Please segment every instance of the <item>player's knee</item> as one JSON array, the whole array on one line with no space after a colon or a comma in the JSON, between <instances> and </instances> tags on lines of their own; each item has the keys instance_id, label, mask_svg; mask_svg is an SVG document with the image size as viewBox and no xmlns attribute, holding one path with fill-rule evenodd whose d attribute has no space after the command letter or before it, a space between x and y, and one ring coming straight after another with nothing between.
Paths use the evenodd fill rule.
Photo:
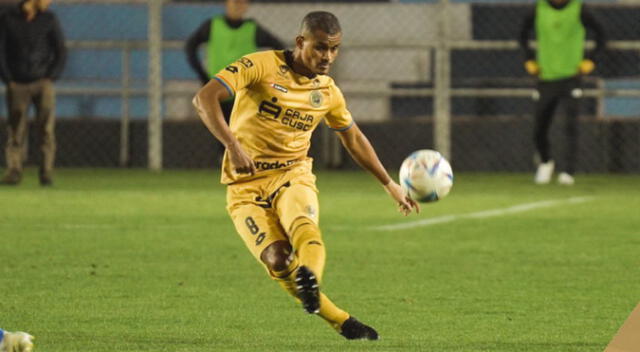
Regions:
<instances>
[{"instance_id":1,"label":"player's knee","mask_svg":"<svg viewBox=\"0 0 640 352\"><path fill-rule=\"evenodd\" d=\"M286 241L278 241L273 243L263 250L261 254L261 261L273 272L280 272L286 270L290 264L292 259L291 255L292 253L292 248L290 244Z\"/></svg>"}]
</instances>

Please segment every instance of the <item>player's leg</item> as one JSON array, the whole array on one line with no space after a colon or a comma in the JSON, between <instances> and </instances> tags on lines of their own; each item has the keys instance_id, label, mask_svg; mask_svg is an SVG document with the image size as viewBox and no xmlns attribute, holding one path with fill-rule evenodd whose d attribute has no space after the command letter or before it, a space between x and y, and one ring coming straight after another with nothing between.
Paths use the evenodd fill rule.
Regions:
<instances>
[{"instance_id":1,"label":"player's leg","mask_svg":"<svg viewBox=\"0 0 640 352\"><path fill-rule=\"evenodd\" d=\"M301 283L295 279L300 278L300 272L306 270L306 266L298 266L297 256L293 255L292 248L288 241L276 241L266 247L259 258L268 270L270 274L286 291L299 300L300 292L299 287ZM361 339L378 340L378 333L372 328L362 323L353 317L336 307L324 294L320 293L319 296L320 308L318 314L326 321L337 331L347 339Z\"/></svg>"},{"instance_id":2,"label":"player's leg","mask_svg":"<svg viewBox=\"0 0 640 352\"><path fill-rule=\"evenodd\" d=\"M295 274L298 267L298 263L288 239L284 231L281 227L269 204L262 203L256 204L255 199L261 197L260 185L248 184L229 186L227 192L228 211L238 233L251 253L265 268L271 277L275 280L288 292L297 299L297 293L294 280Z\"/></svg>"},{"instance_id":3,"label":"player's leg","mask_svg":"<svg viewBox=\"0 0 640 352\"><path fill-rule=\"evenodd\" d=\"M295 298L299 298L295 281L295 277L299 266L297 257L293 254L293 250L286 235L273 215L267 210L252 203L233 208L230 214L237 232L253 255L265 268L272 279L276 280L281 287Z\"/></svg>"},{"instance_id":4,"label":"player's leg","mask_svg":"<svg viewBox=\"0 0 640 352\"><path fill-rule=\"evenodd\" d=\"M582 95L582 91L580 86L580 82L578 78L574 78L567 82L566 94L564 100L566 114L564 128L565 139L564 162L564 166L562 171L559 175L558 180L561 184L572 185L574 182L573 174L575 173L575 168L577 156L578 142L578 121L580 100Z\"/></svg>"},{"instance_id":5,"label":"player's leg","mask_svg":"<svg viewBox=\"0 0 640 352\"><path fill-rule=\"evenodd\" d=\"M293 258L291 246L286 235L278 223L275 217L271 214L269 210L254 204L244 204L235 207L229 212L237 232L243 240L246 246L257 260L262 263L272 276L278 276L277 273L281 273L286 270L289 265L288 257Z\"/></svg>"},{"instance_id":6,"label":"player's leg","mask_svg":"<svg viewBox=\"0 0 640 352\"><path fill-rule=\"evenodd\" d=\"M299 301L297 287L295 280L296 275L299 265L297 258L293 253L293 250L289 242L285 240L281 240L272 243L266 247L260 255L260 260L265 266L270 275L282 288Z\"/></svg>"},{"instance_id":7,"label":"player's leg","mask_svg":"<svg viewBox=\"0 0 640 352\"><path fill-rule=\"evenodd\" d=\"M28 85L18 84L12 84L8 86L6 99L8 110L8 133L5 151L7 170L1 183L14 185L20 183L22 175L24 152L26 144L27 128L27 113L30 100L30 95Z\"/></svg>"},{"instance_id":8,"label":"player's leg","mask_svg":"<svg viewBox=\"0 0 640 352\"><path fill-rule=\"evenodd\" d=\"M36 87L37 91L33 98L34 104L36 108L36 120L37 140L41 149L40 163L39 168L39 177L41 185L48 186L52 184L52 177L55 158L56 147L55 136L55 94L52 82L47 79L38 83Z\"/></svg>"},{"instance_id":9,"label":"player's leg","mask_svg":"<svg viewBox=\"0 0 640 352\"><path fill-rule=\"evenodd\" d=\"M308 267L315 275L318 281L322 280L324 270L326 255L325 247L318 224L319 220L319 204L315 184L315 178L311 173L307 175L301 175L286 183L286 187L282 187L274 201L274 207L281 225L287 234L299 259L301 265Z\"/></svg>"},{"instance_id":10,"label":"player's leg","mask_svg":"<svg viewBox=\"0 0 640 352\"><path fill-rule=\"evenodd\" d=\"M333 327L339 331L340 326L349 318L349 314L337 307L327 296L320 292L317 286L323 275L326 254L324 244L318 224L318 204L317 193L314 183L314 176L310 174L303 176L299 176L288 182L286 187L281 188L274 205L281 223L290 239L301 267L296 276L299 288L299 295L307 312L316 312Z\"/></svg>"},{"instance_id":11,"label":"player's leg","mask_svg":"<svg viewBox=\"0 0 640 352\"><path fill-rule=\"evenodd\" d=\"M318 224L319 218L319 207L315 182L315 176L310 173L300 175L289 181L289 186L281 188L275 200L275 208L283 228L286 230L299 261L300 267L296 276L298 287L299 295L308 312L318 306L317 314L330 324L337 331L348 339L367 339L374 340L378 339L378 334L374 329L360 322L338 307L323 293L319 292L319 288L313 289L311 287L321 281L324 269L326 254L325 247ZM305 302L305 296L317 296L317 301Z\"/></svg>"},{"instance_id":12,"label":"player's leg","mask_svg":"<svg viewBox=\"0 0 640 352\"><path fill-rule=\"evenodd\" d=\"M319 290L319 284L324 268L325 255L324 244L317 223L317 215L318 203L315 188L311 182L312 188L298 184L296 178L292 181L289 176L294 175L299 175L299 170L292 170L271 186L273 191L270 197L273 201L273 205L280 223L287 234L299 263L300 267L292 278L298 292L297 295L306 311L310 313L320 313L321 297Z\"/></svg>"},{"instance_id":13,"label":"player's leg","mask_svg":"<svg viewBox=\"0 0 640 352\"><path fill-rule=\"evenodd\" d=\"M538 85L538 99L535 106L534 123L534 141L537 153L540 158L540 163L538 166L535 177L535 182L541 184L545 184L549 182L553 173L554 163L551 157L550 144L548 135L552 120L558 103L558 99L555 84L551 82L540 82Z\"/></svg>"}]
</instances>

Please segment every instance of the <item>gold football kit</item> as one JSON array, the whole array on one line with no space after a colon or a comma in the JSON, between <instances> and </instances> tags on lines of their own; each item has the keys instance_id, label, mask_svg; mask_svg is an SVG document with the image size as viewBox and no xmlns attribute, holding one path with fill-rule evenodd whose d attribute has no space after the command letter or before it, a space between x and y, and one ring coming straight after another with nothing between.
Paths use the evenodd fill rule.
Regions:
<instances>
[{"instance_id":1,"label":"gold football kit","mask_svg":"<svg viewBox=\"0 0 640 352\"><path fill-rule=\"evenodd\" d=\"M257 172L253 175L236 173L225 152L221 182L227 185L227 209L239 234L256 259L266 268L269 275L294 297L299 298L296 274L303 266L315 274L318 282L322 279L326 255L323 240L318 226L319 210L315 177L312 173L312 159L307 156L313 131L323 119L331 129L342 131L349 129L353 123L342 94L331 78L325 75L309 77L293 72L293 54L288 51L267 51L247 55L219 72L214 78L227 88L230 94L236 97L230 120L230 129L244 150L254 162ZM265 248L278 241L288 241L295 252L290 254L287 268L271 271L260 259ZM318 314L339 332L350 315L336 306L324 293L320 291Z\"/></svg>"},{"instance_id":2,"label":"gold football kit","mask_svg":"<svg viewBox=\"0 0 640 352\"><path fill-rule=\"evenodd\" d=\"M230 120L230 129L244 150L254 162L257 171L255 175L236 173L226 153L223 162L221 182L228 185L227 198L227 209L238 231L248 248L259 261L261 252L272 243L279 240L293 241L290 236L295 219L306 218L317 224L319 212L315 177L312 173L312 160L307 156L312 133L322 120L332 129L340 131L351 127L353 120L340 90L329 76L319 75L309 77L295 73L292 69L292 53L288 51L264 51L245 56L220 71L214 78L227 88L230 94L236 97Z\"/></svg>"}]
</instances>

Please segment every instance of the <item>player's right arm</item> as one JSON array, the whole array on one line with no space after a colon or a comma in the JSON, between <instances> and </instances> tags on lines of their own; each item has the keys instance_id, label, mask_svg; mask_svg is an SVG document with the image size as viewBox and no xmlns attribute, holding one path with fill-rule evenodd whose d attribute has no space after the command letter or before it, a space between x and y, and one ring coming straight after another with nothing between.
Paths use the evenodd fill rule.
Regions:
<instances>
[{"instance_id":1,"label":"player's right arm","mask_svg":"<svg viewBox=\"0 0 640 352\"><path fill-rule=\"evenodd\" d=\"M194 71L197 74L203 85L209 81L209 75L207 71L204 67L198 55L198 50L201 44L203 44L209 41L211 20L209 19L201 24L197 30L190 35L185 44L185 51L188 63Z\"/></svg>"},{"instance_id":2,"label":"player's right arm","mask_svg":"<svg viewBox=\"0 0 640 352\"><path fill-rule=\"evenodd\" d=\"M349 128L336 132L341 140L343 145L358 164L377 178L383 186L385 190L396 202L398 206L398 210L406 216L410 214L413 209L418 213L420 212L420 206L412 199L406 193L388 174L386 170L380 161L374 149L369 141L356 124L352 124Z\"/></svg>"},{"instance_id":3,"label":"player's right arm","mask_svg":"<svg viewBox=\"0 0 640 352\"><path fill-rule=\"evenodd\" d=\"M412 208L419 212L419 205L412 199L401 188L388 174L378 157L370 142L354 122L351 114L346 107L346 103L340 89L335 85L331 87L333 102L326 117L326 121L329 127L337 133L343 145L358 164L377 178L383 186L385 190L397 203L399 211L405 215L411 214Z\"/></svg>"},{"instance_id":4,"label":"player's right arm","mask_svg":"<svg viewBox=\"0 0 640 352\"><path fill-rule=\"evenodd\" d=\"M229 159L237 173L249 173L253 175L256 171L255 166L252 160L246 152L242 148L238 141L232 133L224 118L220 103L221 101L230 97L232 93L217 79L211 79L205 86L201 88L193 99L193 103L201 119L212 134L224 145L227 150Z\"/></svg>"},{"instance_id":5,"label":"player's right arm","mask_svg":"<svg viewBox=\"0 0 640 352\"><path fill-rule=\"evenodd\" d=\"M524 19L521 25L519 37L519 45L521 49L524 53L525 59L524 67L528 74L535 76L539 74L539 67L535 59L535 51L530 47L529 42L529 36L530 32L534 29L536 12L534 7L527 15Z\"/></svg>"}]
</instances>

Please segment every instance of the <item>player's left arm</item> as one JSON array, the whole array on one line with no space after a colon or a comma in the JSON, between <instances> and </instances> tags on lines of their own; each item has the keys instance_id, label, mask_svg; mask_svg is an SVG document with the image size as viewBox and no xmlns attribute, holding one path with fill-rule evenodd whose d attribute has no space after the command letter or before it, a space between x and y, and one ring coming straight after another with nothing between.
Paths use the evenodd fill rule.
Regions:
<instances>
[{"instance_id":1,"label":"player's left arm","mask_svg":"<svg viewBox=\"0 0 640 352\"><path fill-rule=\"evenodd\" d=\"M407 194L389 175L379 159L374 149L368 139L361 131L356 124L352 124L348 129L336 132L340 138L343 145L348 151L354 160L363 168L368 171L376 177L384 187L386 192L397 202L399 209L405 216L411 213L413 207L418 214L420 210L419 205L412 199Z\"/></svg>"},{"instance_id":2,"label":"player's left arm","mask_svg":"<svg viewBox=\"0 0 640 352\"><path fill-rule=\"evenodd\" d=\"M535 8L533 8L524 19L521 25L519 37L519 45L525 56L525 60L524 67L528 74L536 76L540 73L539 65L536 61L536 56L535 52L531 47L529 43L529 38L530 32L534 30L536 13Z\"/></svg>"},{"instance_id":3,"label":"player's left arm","mask_svg":"<svg viewBox=\"0 0 640 352\"><path fill-rule=\"evenodd\" d=\"M266 29L259 24L257 24L256 33L255 38L257 46L261 48L270 48L276 50L284 50L285 46L278 38Z\"/></svg>"},{"instance_id":4,"label":"player's left arm","mask_svg":"<svg viewBox=\"0 0 640 352\"><path fill-rule=\"evenodd\" d=\"M598 55L605 50L607 40L605 31L602 25L593 14L588 7L586 7L583 5L581 13L581 21L585 28L589 29L593 32L596 45L595 49L590 56L593 57Z\"/></svg>"},{"instance_id":5,"label":"player's left arm","mask_svg":"<svg viewBox=\"0 0 640 352\"><path fill-rule=\"evenodd\" d=\"M57 80L63 71L67 58L67 48L66 50L64 35L60 25L59 21L55 15L51 14L52 18L51 30L49 34L49 39L54 52L53 58L46 76L52 80Z\"/></svg>"},{"instance_id":6,"label":"player's left arm","mask_svg":"<svg viewBox=\"0 0 640 352\"><path fill-rule=\"evenodd\" d=\"M606 40L603 27L587 8L582 4L581 15L581 21L584 27L590 30L595 34L596 48L590 55L586 55L580 63L578 69L580 74L585 75L590 74L596 67L595 61L604 50L606 45Z\"/></svg>"}]
</instances>

